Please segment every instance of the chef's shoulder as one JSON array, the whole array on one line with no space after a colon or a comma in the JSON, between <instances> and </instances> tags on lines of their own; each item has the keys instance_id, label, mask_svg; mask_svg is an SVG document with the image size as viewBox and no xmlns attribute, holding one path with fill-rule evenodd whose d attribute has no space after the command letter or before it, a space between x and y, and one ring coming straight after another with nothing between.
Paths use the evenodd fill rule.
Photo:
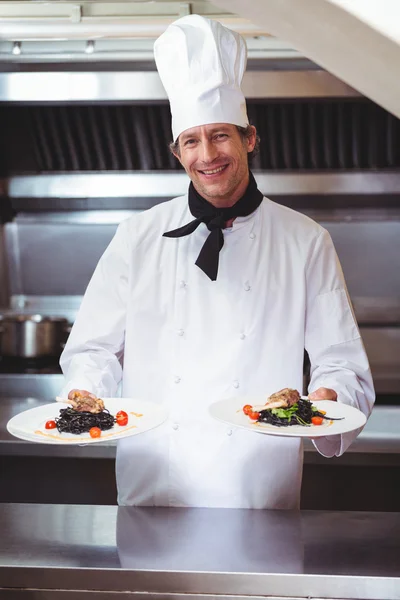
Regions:
<instances>
[{"instance_id":1,"label":"chef's shoulder","mask_svg":"<svg viewBox=\"0 0 400 600\"><path fill-rule=\"evenodd\" d=\"M164 232L177 228L185 224L192 219L188 207L187 194L158 204L151 208L134 214L120 223L118 234L127 238L131 244L139 244L144 240L151 242L152 239L159 239Z\"/></svg>"},{"instance_id":2,"label":"chef's shoulder","mask_svg":"<svg viewBox=\"0 0 400 600\"><path fill-rule=\"evenodd\" d=\"M323 238L330 238L329 234L325 228L309 217L297 211L270 200L266 199L267 214L274 232L279 235L280 239L284 239L292 244L297 242L299 246L307 247L314 246L317 240Z\"/></svg>"}]
</instances>

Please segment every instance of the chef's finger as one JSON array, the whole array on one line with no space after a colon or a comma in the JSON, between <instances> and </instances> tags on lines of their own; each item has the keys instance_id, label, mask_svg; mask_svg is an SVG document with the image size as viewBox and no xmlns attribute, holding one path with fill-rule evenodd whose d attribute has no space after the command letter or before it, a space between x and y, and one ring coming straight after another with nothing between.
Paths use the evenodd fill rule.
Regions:
<instances>
[{"instance_id":1,"label":"chef's finger","mask_svg":"<svg viewBox=\"0 0 400 600\"><path fill-rule=\"evenodd\" d=\"M308 396L310 400L331 400L336 401L337 399L337 393L333 389L321 387L315 391L309 394L309 396Z\"/></svg>"}]
</instances>

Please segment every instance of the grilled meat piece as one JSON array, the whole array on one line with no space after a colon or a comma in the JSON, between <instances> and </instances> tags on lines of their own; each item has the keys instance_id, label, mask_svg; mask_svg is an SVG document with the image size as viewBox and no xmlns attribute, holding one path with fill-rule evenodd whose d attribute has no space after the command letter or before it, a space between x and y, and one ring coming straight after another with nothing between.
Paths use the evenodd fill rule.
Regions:
<instances>
[{"instance_id":1,"label":"grilled meat piece","mask_svg":"<svg viewBox=\"0 0 400 600\"><path fill-rule=\"evenodd\" d=\"M264 409L281 408L288 408L292 406L298 402L300 398L300 395L298 391L293 389L288 388L284 388L268 397Z\"/></svg>"},{"instance_id":2,"label":"grilled meat piece","mask_svg":"<svg viewBox=\"0 0 400 600\"><path fill-rule=\"evenodd\" d=\"M105 407L102 399L98 398L93 394L84 395L79 392L74 392L69 399L73 409L79 412L89 412L95 414L97 414L103 411Z\"/></svg>"}]
</instances>

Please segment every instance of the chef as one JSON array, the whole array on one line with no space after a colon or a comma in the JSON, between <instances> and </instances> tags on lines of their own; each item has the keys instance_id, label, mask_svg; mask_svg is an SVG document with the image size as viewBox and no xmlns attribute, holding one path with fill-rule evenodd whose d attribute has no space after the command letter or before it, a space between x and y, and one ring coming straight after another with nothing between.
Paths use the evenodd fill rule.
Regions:
<instances>
[{"instance_id":1,"label":"chef","mask_svg":"<svg viewBox=\"0 0 400 600\"><path fill-rule=\"evenodd\" d=\"M303 454L302 439L262 435L222 424L209 418L208 407L218 399L269 395L285 387L302 390L304 347L311 358L310 399L330 399L356 407L369 416L375 396L368 362L347 293L343 276L329 233L312 220L262 196L248 167L248 157L256 146L256 129L249 125L241 83L246 65L246 45L238 34L209 19L192 14L173 22L155 43L155 62L171 103L173 150L191 179L188 193L123 221L98 264L87 290L60 362L66 379L63 395L80 388L102 397L114 397L121 382L123 397L140 398L167 406L170 420L153 431L121 440L117 447L116 472L119 505L141 505L293 509L299 507ZM315 439L316 449L325 457L341 456L359 432Z\"/></svg>"}]
</instances>

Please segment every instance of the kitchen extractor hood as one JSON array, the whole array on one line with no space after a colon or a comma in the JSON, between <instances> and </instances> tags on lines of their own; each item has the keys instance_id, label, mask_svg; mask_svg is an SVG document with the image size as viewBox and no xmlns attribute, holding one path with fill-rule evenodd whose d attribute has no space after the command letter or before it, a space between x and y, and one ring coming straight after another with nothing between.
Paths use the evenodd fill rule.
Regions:
<instances>
[{"instance_id":1,"label":"kitchen extractor hood","mask_svg":"<svg viewBox=\"0 0 400 600\"><path fill-rule=\"evenodd\" d=\"M0 36L0 187L16 208L47 207L46 199L109 199L138 198L170 198L186 191L187 177L168 150L171 134L167 97L155 68L152 52L156 26L162 29L182 14L194 12L215 18L244 34L249 51L249 61L243 84L250 119L257 127L262 141L260 153L252 165L262 190L268 196L297 195L398 195L400 190L400 120L318 65L318 57L293 48L294 42L272 37L266 23L251 29L254 1L245 17L231 13L234 3L223 9L208 2L47 2L4 2L0 1L1 32ZM117 27L131 27L128 37L118 35ZM64 28L65 38L57 40L58 26ZM274 1L262 4L271 7Z\"/></svg>"},{"instance_id":2,"label":"kitchen extractor hood","mask_svg":"<svg viewBox=\"0 0 400 600\"><path fill-rule=\"evenodd\" d=\"M169 108L167 102L148 101L144 103L45 103L17 103L0 105L0 124L2 132L0 147L0 175L4 194L13 199L36 199L34 205L46 198L170 198L186 192L187 177L168 147L171 137ZM294 195L395 195L400 191L400 120L364 98L330 99L314 99L248 100L249 120L256 124L262 143L252 166L263 193L270 196ZM14 201L15 208L22 206Z\"/></svg>"},{"instance_id":3,"label":"kitchen extractor hood","mask_svg":"<svg viewBox=\"0 0 400 600\"><path fill-rule=\"evenodd\" d=\"M0 149L1 167L4 175L13 175L68 172L73 173L113 171L172 171L180 169L179 163L169 150L168 145L171 140L171 120L168 103L155 102L149 98L146 103L90 104L63 104L0 105L0 122L2 134ZM256 124L262 142L259 153L254 159L253 168L265 171L298 172L305 171L371 171L396 169L400 168L400 121L373 103L364 99L314 99L248 100L248 114L250 122Z\"/></svg>"},{"instance_id":4,"label":"kitchen extractor hood","mask_svg":"<svg viewBox=\"0 0 400 600\"><path fill-rule=\"evenodd\" d=\"M245 17L260 27L266 28L269 33L285 40L303 54L396 116L400 117L400 79L398 75L400 59L400 3L396 0L367 1L363 0L251 0L216 0L215 4Z\"/></svg>"}]
</instances>

